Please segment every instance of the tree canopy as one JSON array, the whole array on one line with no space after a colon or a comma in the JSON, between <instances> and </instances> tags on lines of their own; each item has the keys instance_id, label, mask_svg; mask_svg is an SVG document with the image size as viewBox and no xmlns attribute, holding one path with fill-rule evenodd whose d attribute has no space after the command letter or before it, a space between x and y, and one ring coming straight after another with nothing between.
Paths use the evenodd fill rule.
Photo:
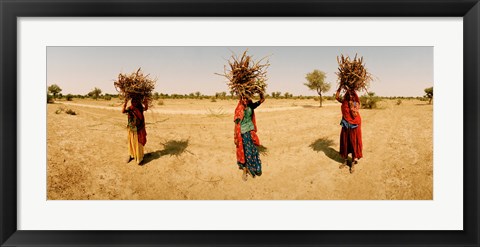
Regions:
<instances>
[{"instance_id":1,"label":"tree canopy","mask_svg":"<svg viewBox=\"0 0 480 247\"><path fill-rule=\"evenodd\" d=\"M311 90L315 90L320 97L320 108L322 105L322 93L329 91L331 87L330 83L325 82L326 74L325 72L316 69L312 72L308 73L307 74L305 78L308 82L303 84L308 87Z\"/></svg>"},{"instance_id":2,"label":"tree canopy","mask_svg":"<svg viewBox=\"0 0 480 247\"><path fill-rule=\"evenodd\" d=\"M424 89L425 93L425 98L426 96L429 100L429 103L430 105L433 98L433 87L429 87L429 88Z\"/></svg>"},{"instance_id":3,"label":"tree canopy","mask_svg":"<svg viewBox=\"0 0 480 247\"><path fill-rule=\"evenodd\" d=\"M48 92L52 94L54 99L56 98L57 94L58 94L63 90L56 84L52 84L52 85L48 87Z\"/></svg>"},{"instance_id":4,"label":"tree canopy","mask_svg":"<svg viewBox=\"0 0 480 247\"><path fill-rule=\"evenodd\" d=\"M100 95L101 95L102 91L102 90L96 87L92 90L92 91L88 93L88 96L92 97L93 99L97 100Z\"/></svg>"}]
</instances>

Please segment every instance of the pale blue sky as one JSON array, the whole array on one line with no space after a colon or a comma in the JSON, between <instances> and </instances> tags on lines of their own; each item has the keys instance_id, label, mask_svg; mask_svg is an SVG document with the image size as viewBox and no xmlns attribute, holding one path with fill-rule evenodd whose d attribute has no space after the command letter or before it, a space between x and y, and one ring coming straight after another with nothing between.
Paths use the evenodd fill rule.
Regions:
<instances>
[{"instance_id":1,"label":"pale blue sky","mask_svg":"<svg viewBox=\"0 0 480 247\"><path fill-rule=\"evenodd\" d=\"M119 73L130 73L141 67L144 72L158 79L155 92L173 94L174 93L183 94L199 91L203 94L212 95L216 92L228 91L225 78L214 74L223 73L223 69L232 53L240 54L248 48L248 54L257 59L269 56L270 66L268 70L267 92L287 92L297 95L317 95L304 85L306 74L316 69L326 72L326 81L332 83L332 89L324 95L332 95L337 85L337 77L335 73L338 67L336 57L342 54L353 57L357 53L364 58L367 69L376 77L368 90L382 96L423 96L425 88L433 86L433 47L332 47L293 47L267 46L257 47L233 47L211 46L171 47L47 47L47 85L56 84L63 88L62 94L86 94L96 86L106 93L116 93L113 83Z\"/></svg>"}]
</instances>

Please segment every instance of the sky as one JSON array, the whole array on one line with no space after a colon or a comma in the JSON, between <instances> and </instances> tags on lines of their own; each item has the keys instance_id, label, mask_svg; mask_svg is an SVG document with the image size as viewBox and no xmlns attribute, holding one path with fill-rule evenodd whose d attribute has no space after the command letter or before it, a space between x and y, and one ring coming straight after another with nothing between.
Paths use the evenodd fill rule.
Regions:
<instances>
[{"instance_id":1,"label":"sky","mask_svg":"<svg viewBox=\"0 0 480 247\"><path fill-rule=\"evenodd\" d=\"M267 70L267 93L276 92L288 92L294 95L315 96L316 92L308 89L304 84L306 74L316 69L326 72L326 82L331 83L331 90L323 95L332 95L338 86L336 71L339 67L336 58L342 54L353 58L356 54L363 57L367 70L374 76L374 81L370 83L369 91L381 96L423 96L425 88L433 86L433 47L395 46L338 47L332 46L268 46L246 47L206 46L192 46L180 47L172 46L150 47L51 47L47 48L47 86L56 84L62 88L62 94L86 94L96 87L101 89L103 93L117 93L113 84L119 73L132 73L141 67L143 72L157 79L155 91L168 94L187 94L198 91L206 95L213 95L217 92L229 92L225 78L214 73L222 74L232 54L240 55L248 48L247 54L252 56L255 61L267 57L270 64Z\"/></svg>"}]
</instances>

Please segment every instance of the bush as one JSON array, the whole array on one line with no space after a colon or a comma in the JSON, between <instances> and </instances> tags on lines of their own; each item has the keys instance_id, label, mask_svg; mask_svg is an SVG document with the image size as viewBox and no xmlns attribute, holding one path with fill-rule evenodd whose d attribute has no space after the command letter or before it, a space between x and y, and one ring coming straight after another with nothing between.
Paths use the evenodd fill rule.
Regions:
<instances>
[{"instance_id":1,"label":"bush","mask_svg":"<svg viewBox=\"0 0 480 247\"><path fill-rule=\"evenodd\" d=\"M51 104L54 103L53 95L47 93L47 103Z\"/></svg>"},{"instance_id":2,"label":"bush","mask_svg":"<svg viewBox=\"0 0 480 247\"><path fill-rule=\"evenodd\" d=\"M361 107L365 109L376 109L377 107L377 103L382 100L377 95L376 97L374 92L371 92L367 94L369 95L364 95L360 97Z\"/></svg>"},{"instance_id":3,"label":"bush","mask_svg":"<svg viewBox=\"0 0 480 247\"><path fill-rule=\"evenodd\" d=\"M77 115L77 113L71 109L68 109L64 112L70 115Z\"/></svg>"},{"instance_id":4,"label":"bush","mask_svg":"<svg viewBox=\"0 0 480 247\"><path fill-rule=\"evenodd\" d=\"M65 108L62 107L58 108L55 112L55 114L59 114L63 112L65 110L63 109Z\"/></svg>"},{"instance_id":5,"label":"bush","mask_svg":"<svg viewBox=\"0 0 480 247\"><path fill-rule=\"evenodd\" d=\"M159 100L157 104L160 105L164 105L164 101L163 100Z\"/></svg>"},{"instance_id":6,"label":"bush","mask_svg":"<svg viewBox=\"0 0 480 247\"><path fill-rule=\"evenodd\" d=\"M67 94L66 97L67 101L72 101L73 97L73 95L71 94Z\"/></svg>"},{"instance_id":7,"label":"bush","mask_svg":"<svg viewBox=\"0 0 480 247\"><path fill-rule=\"evenodd\" d=\"M211 102L216 102L216 99L215 98L211 98Z\"/></svg>"},{"instance_id":8,"label":"bush","mask_svg":"<svg viewBox=\"0 0 480 247\"><path fill-rule=\"evenodd\" d=\"M402 102L401 98L400 100L399 98L396 102L396 105L400 105Z\"/></svg>"},{"instance_id":9,"label":"bush","mask_svg":"<svg viewBox=\"0 0 480 247\"><path fill-rule=\"evenodd\" d=\"M109 101L110 99L111 101L112 97L108 95L104 96L104 99Z\"/></svg>"}]
</instances>

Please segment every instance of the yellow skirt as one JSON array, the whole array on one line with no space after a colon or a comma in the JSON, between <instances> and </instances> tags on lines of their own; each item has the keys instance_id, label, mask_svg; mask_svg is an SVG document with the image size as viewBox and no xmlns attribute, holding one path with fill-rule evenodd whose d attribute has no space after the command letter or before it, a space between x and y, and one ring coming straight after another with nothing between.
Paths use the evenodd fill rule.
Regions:
<instances>
[{"instance_id":1,"label":"yellow skirt","mask_svg":"<svg viewBox=\"0 0 480 247\"><path fill-rule=\"evenodd\" d=\"M142 144L138 142L138 136L137 131L134 131L129 128L128 129L128 143L129 141L128 148L130 157L134 159L137 163L138 164L143 161L144 155L144 148Z\"/></svg>"}]
</instances>

